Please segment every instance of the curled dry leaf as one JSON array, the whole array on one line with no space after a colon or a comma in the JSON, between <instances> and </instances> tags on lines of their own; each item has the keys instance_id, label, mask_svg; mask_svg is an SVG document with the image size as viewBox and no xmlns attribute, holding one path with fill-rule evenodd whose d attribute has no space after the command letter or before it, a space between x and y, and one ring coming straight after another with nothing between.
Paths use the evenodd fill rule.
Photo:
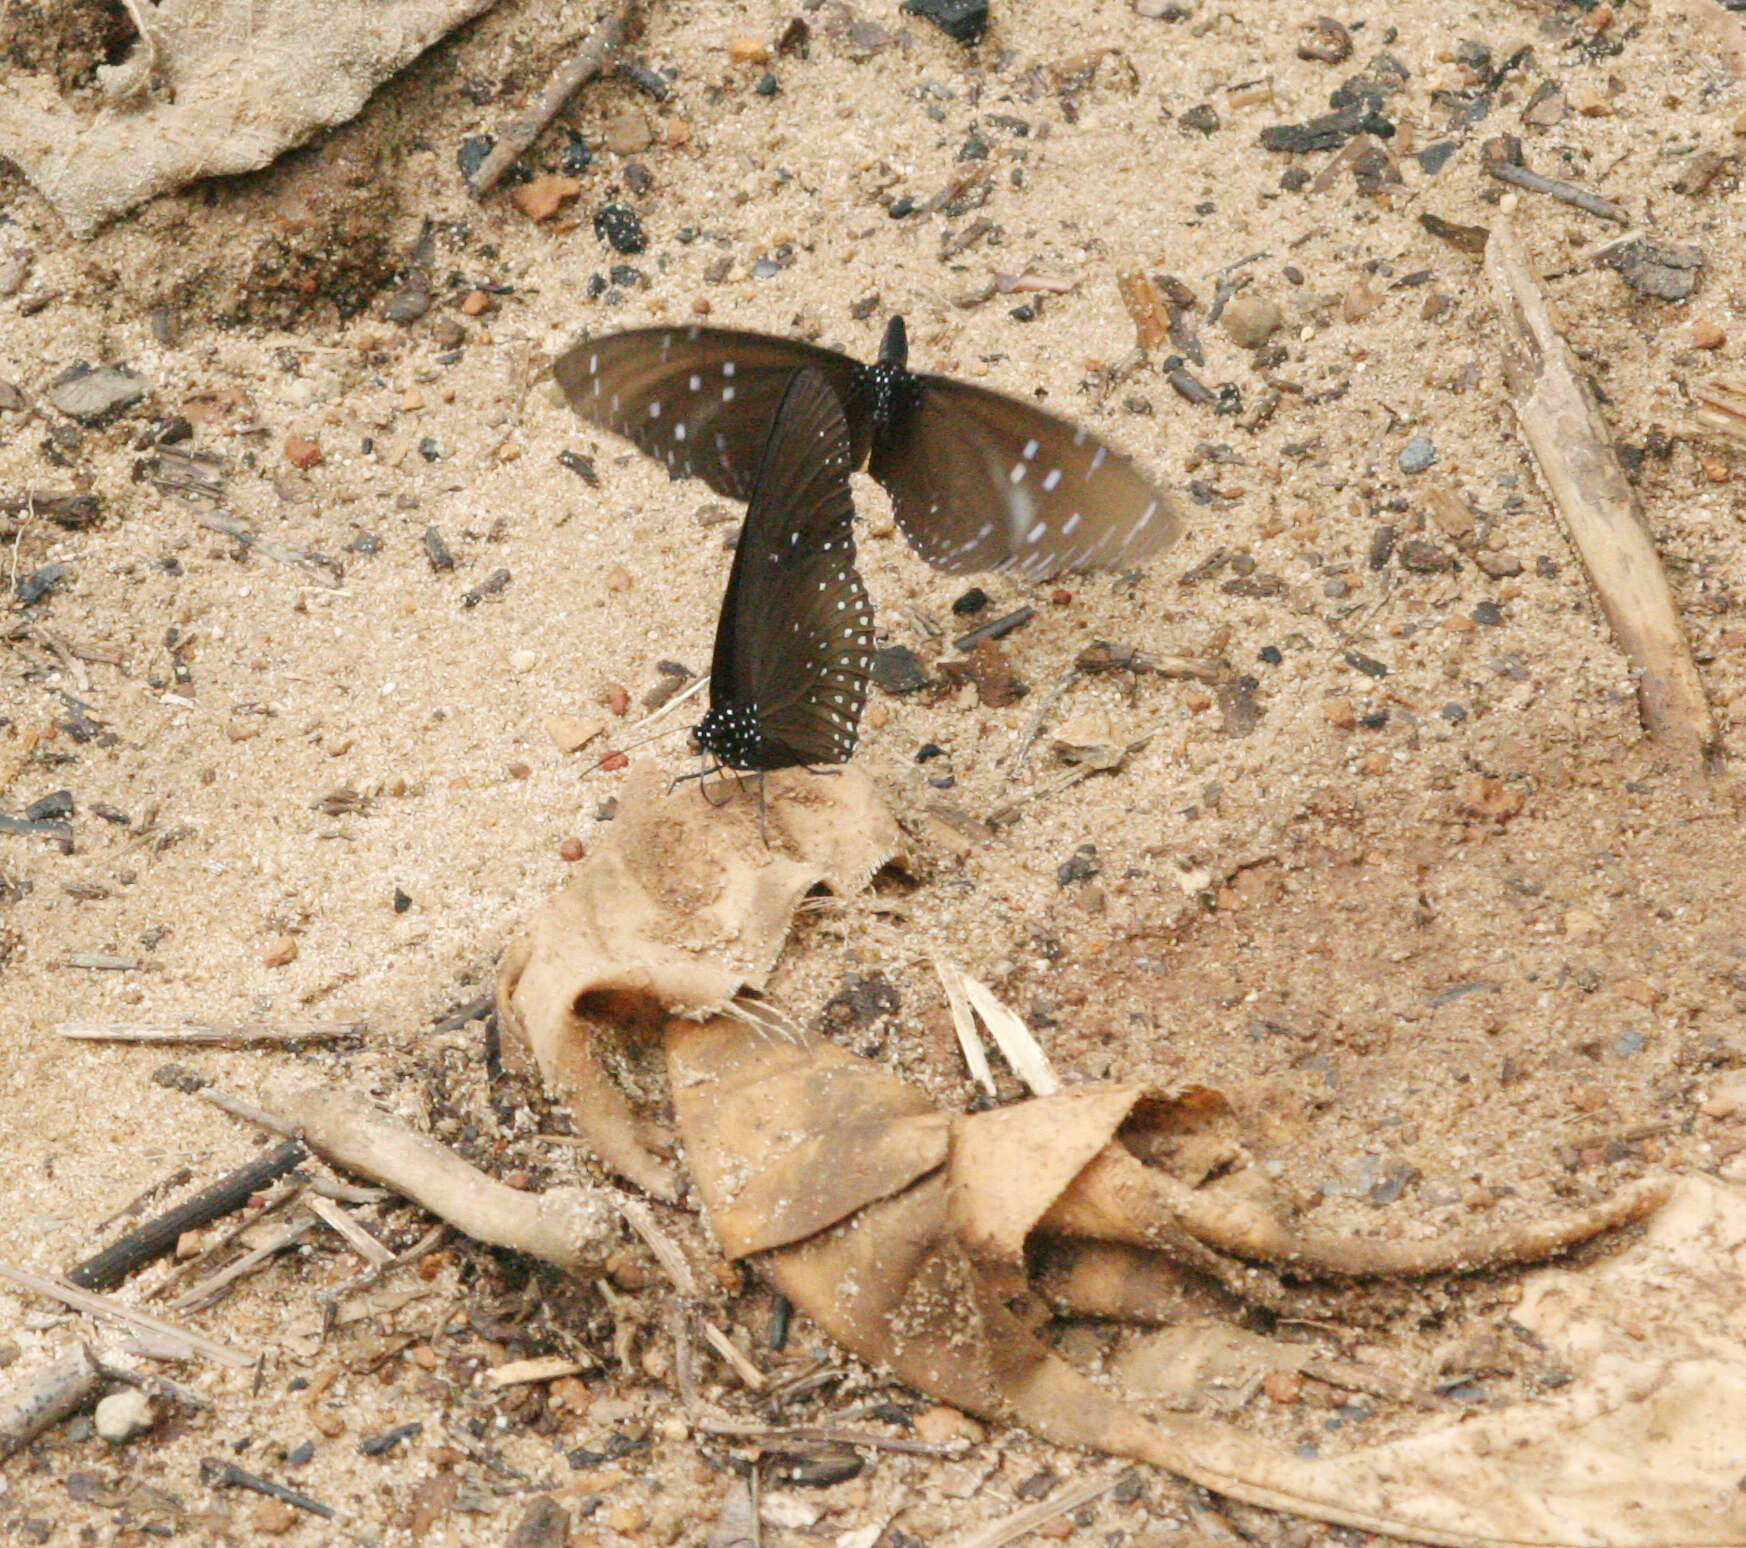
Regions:
<instances>
[{"instance_id":1,"label":"curled dry leaf","mask_svg":"<svg viewBox=\"0 0 1746 1548\"><path fill-rule=\"evenodd\" d=\"M129 12L150 17L151 32L122 63L98 70L107 105L87 116L61 98L51 78L11 69L0 97L0 155L16 163L80 237L146 200L198 178L255 170L324 129L351 119L373 90L452 29L491 7L493 0L281 0L264 6L253 0L164 0Z\"/></svg>"},{"instance_id":2,"label":"curled dry leaf","mask_svg":"<svg viewBox=\"0 0 1746 1548\"><path fill-rule=\"evenodd\" d=\"M1134 1086L1085 1086L1002 1110L961 1117L933 1112L920 1091L830 1044L750 1040L732 1021L667 1026L668 1070L688 1156L717 1236L733 1257L757 1256L766 1275L837 1340L938 1400L995 1421L1019 1423L1053 1442L1143 1459L1236 1499L1368 1530L1442 1544L1642 1548L1746 1543L1746 1506L1733 1484L1746 1470L1746 1424L1711 1422L1717 1408L1746 1417L1746 1357L1734 1327L1740 1308L1732 1245L1746 1236L1746 1196L1703 1178L1684 1179L1645 1240L1598 1269L1544 1271L1530 1279L1523 1307L1536 1332L1575 1379L1552 1394L1332 1458L1301 1458L1231 1424L1175 1413L1147 1420L1048 1351L1007 1305L1024 1283L1024 1248L1033 1231L1069 1231L1106 1240L1146 1240L1157 1260L1222 1233L1229 1247L1315 1272L1416 1274L1551 1251L1662 1203L1665 1187L1641 1188L1596 1211L1495 1239L1397 1243L1293 1237L1258 1181L1242 1196L1223 1191L1234 1130L1228 1104L1204 1087L1162 1097Z\"/></svg>"},{"instance_id":3,"label":"curled dry leaf","mask_svg":"<svg viewBox=\"0 0 1746 1548\"><path fill-rule=\"evenodd\" d=\"M781 950L793 911L809 890L821 883L840 896L859 890L900 847L896 826L866 777L851 767L827 776L789 769L765 776L763 823L756 782L728 782L707 801L690 788L668 793L653 766L642 764L628 778L618 814L563 890L541 908L500 968L496 997L503 1029L524 1038L549 1089L569 1100L579 1131L609 1165L659 1197L674 1196L673 1177L640 1140L629 1105L604 1074L594 1044L608 1028L655 1033L668 1015L698 1016L720 1009L744 989L761 989Z\"/></svg>"}]
</instances>

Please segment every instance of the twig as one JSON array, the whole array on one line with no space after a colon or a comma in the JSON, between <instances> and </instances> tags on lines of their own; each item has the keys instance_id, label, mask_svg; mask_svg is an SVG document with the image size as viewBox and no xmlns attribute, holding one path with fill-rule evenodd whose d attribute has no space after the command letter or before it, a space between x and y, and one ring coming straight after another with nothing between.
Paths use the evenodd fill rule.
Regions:
<instances>
[{"instance_id":1,"label":"twig","mask_svg":"<svg viewBox=\"0 0 1746 1548\"><path fill-rule=\"evenodd\" d=\"M118 1301L0 1262L0 1278L32 1292L58 1301L77 1310L122 1322L169 1340L215 1363L232 1368L246 1369L254 1364L254 1356Z\"/></svg>"},{"instance_id":2,"label":"twig","mask_svg":"<svg viewBox=\"0 0 1746 1548\"><path fill-rule=\"evenodd\" d=\"M231 1225L195 1257L178 1264L161 1280L145 1292L148 1300L162 1300L181 1283L207 1271L242 1236L277 1215L301 1197L305 1184L292 1183L268 1198L261 1208L248 1217Z\"/></svg>"},{"instance_id":3,"label":"twig","mask_svg":"<svg viewBox=\"0 0 1746 1548\"><path fill-rule=\"evenodd\" d=\"M851 1446L920 1456L949 1457L955 1454L955 1448L945 1445L842 1428L811 1426L768 1426L752 1422L710 1417L698 1417L692 1421L695 1428L704 1433L730 1438L772 1442L794 1442Z\"/></svg>"},{"instance_id":4,"label":"twig","mask_svg":"<svg viewBox=\"0 0 1746 1548\"><path fill-rule=\"evenodd\" d=\"M332 1519L336 1514L333 1508L271 1481L249 1473L227 1460L209 1458L201 1460L200 1471L202 1479L213 1487L237 1487L277 1500L325 1519Z\"/></svg>"},{"instance_id":5,"label":"twig","mask_svg":"<svg viewBox=\"0 0 1746 1548\"><path fill-rule=\"evenodd\" d=\"M397 1256L367 1230L346 1211L331 1201L318 1197L311 1197L305 1201L307 1208L340 1235L365 1262L378 1269L386 1267Z\"/></svg>"},{"instance_id":6,"label":"twig","mask_svg":"<svg viewBox=\"0 0 1746 1548\"><path fill-rule=\"evenodd\" d=\"M1041 731L1044 722L1080 674L1076 664L1066 669L1051 688L1032 715L1020 737L1018 745L1012 756L1007 777L1009 781L1017 779L1027 765L1033 746Z\"/></svg>"},{"instance_id":7,"label":"twig","mask_svg":"<svg viewBox=\"0 0 1746 1548\"><path fill-rule=\"evenodd\" d=\"M508 1362L483 1373L484 1382L499 1390L514 1385L544 1382L580 1374L590 1369L590 1365L561 1356L542 1356Z\"/></svg>"},{"instance_id":8,"label":"twig","mask_svg":"<svg viewBox=\"0 0 1746 1548\"><path fill-rule=\"evenodd\" d=\"M192 1198L138 1226L107 1247L67 1271L67 1282L88 1290L112 1289L138 1268L173 1249L184 1232L198 1229L243 1207L255 1192L288 1172L307 1156L307 1151L296 1141L287 1141L217 1180Z\"/></svg>"},{"instance_id":9,"label":"twig","mask_svg":"<svg viewBox=\"0 0 1746 1548\"><path fill-rule=\"evenodd\" d=\"M221 1091L211 1088L203 1088L194 1094L231 1115L272 1133L289 1136L295 1131L285 1120Z\"/></svg>"},{"instance_id":10,"label":"twig","mask_svg":"<svg viewBox=\"0 0 1746 1548\"><path fill-rule=\"evenodd\" d=\"M212 531L228 536L265 557L304 571L329 588L338 588L341 584L326 562L314 555L288 546L263 536L240 520L215 512L196 512L193 517L198 524Z\"/></svg>"},{"instance_id":11,"label":"twig","mask_svg":"<svg viewBox=\"0 0 1746 1548\"><path fill-rule=\"evenodd\" d=\"M483 199L561 110L574 92L602 70L609 56L621 47L637 0L616 0L570 60L554 78L537 102L526 112L506 125L471 180L470 191L475 199Z\"/></svg>"},{"instance_id":12,"label":"twig","mask_svg":"<svg viewBox=\"0 0 1746 1548\"><path fill-rule=\"evenodd\" d=\"M235 1047L261 1043L283 1046L358 1040L367 1035L367 1022L313 1021L276 1024L261 1023L197 1022L171 1023L79 1022L62 1023L55 1029L61 1037L78 1040Z\"/></svg>"},{"instance_id":13,"label":"twig","mask_svg":"<svg viewBox=\"0 0 1746 1548\"><path fill-rule=\"evenodd\" d=\"M986 1524L955 1540L949 1548L1001 1548L1058 1516L1076 1509L1112 1488L1117 1480L1088 1478L1066 1485L1050 1498L1013 1513L999 1521Z\"/></svg>"},{"instance_id":14,"label":"twig","mask_svg":"<svg viewBox=\"0 0 1746 1548\"><path fill-rule=\"evenodd\" d=\"M170 1303L170 1309L180 1311L199 1309L211 1304L239 1280L256 1271L279 1253L295 1245L315 1227L316 1220L308 1218L289 1225L213 1276L193 1286Z\"/></svg>"},{"instance_id":15,"label":"twig","mask_svg":"<svg viewBox=\"0 0 1746 1548\"><path fill-rule=\"evenodd\" d=\"M1491 163L1485 168L1491 176L1524 189L1543 194L1621 225L1629 225L1630 217L1623 208L1581 185L1536 173L1527 168L1509 163Z\"/></svg>"},{"instance_id":16,"label":"twig","mask_svg":"<svg viewBox=\"0 0 1746 1548\"><path fill-rule=\"evenodd\" d=\"M761 1392L768 1387L768 1378L732 1341L726 1333L706 1318L701 1324L705 1339L725 1363L737 1374L744 1385L752 1391Z\"/></svg>"},{"instance_id":17,"label":"twig","mask_svg":"<svg viewBox=\"0 0 1746 1548\"><path fill-rule=\"evenodd\" d=\"M21 1382L0 1394L0 1461L5 1459L56 1423L96 1401L105 1377L89 1350L82 1345L77 1350L50 1365L26 1375Z\"/></svg>"},{"instance_id":18,"label":"twig","mask_svg":"<svg viewBox=\"0 0 1746 1548\"><path fill-rule=\"evenodd\" d=\"M1640 673L1639 692L1642 717L1651 735L1714 773L1722 761L1717 730L1677 614L1675 602L1633 490L1617 460L1606 424L1553 320L1551 309L1508 217L1499 217L1492 228L1484 260L1501 312L1505 371L1519 424L1567 530L1583 560L1615 637Z\"/></svg>"},{"instance_id":19,"label":"twig","mask_svg":"<svg viewBox=\"0 0 1746 1548\"><path fill-rule=\"evenodd\" d=\"M694 697L709 684L708 674L701 674L693 683L646 715L640 720L624 730L620 739L627 737L644 727L663 717L679 705Z\"/></svg>"},{"instance_id":20,"label":"twig","mask_svg":"<svg viewBox=\"0 0 1746 1548\"><path fill-rule=\"evenodd\" d=\"M619 1201L620 1214L650 1249L680 1295L690 1301L700 1298L700 1290L690 1265L677 1244L662 1227L649 1206L638 1200L626 1198Z\"/></svg>"},{"instance_id":21,"label":"twig","mask_svg":"<svg viewBox=\"0 0 1746 1548\"><path fill-rule=\"evenodd\" d=\"M526 1193L494 1181L450 1151L352 1093L325 1087L300 1087L281 1091L276 1104L310 1147L328 1161L390 1187L477 1241L522 1251L572 1271L596 1273L608 1248L612 1210L608 1195L598 1190L559 1187L542 1194Z\"/></svg>"}]
</instances>

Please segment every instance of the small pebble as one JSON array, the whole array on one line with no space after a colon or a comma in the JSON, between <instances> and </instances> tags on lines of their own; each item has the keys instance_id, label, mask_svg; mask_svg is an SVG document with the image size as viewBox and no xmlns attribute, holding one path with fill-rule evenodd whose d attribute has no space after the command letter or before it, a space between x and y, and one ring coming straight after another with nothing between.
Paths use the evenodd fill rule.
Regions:
<instances>
[{"instance_id":1,"label":"small pebble","mask_svg":"<svg viewBox=\"0 0 1746 1548\"><path fill-rule=\"evenodd\" d=\"M1645 1045L1645 1040L1642 1033L1633 1029L1626 1029L1613 1040L1612 1051L1616 1057L1627 1058L1641 1052Z\"/></svg>"},{"instance_id":2,"label":"small pebble","mask_svg":"<svg viewBox=\"0 0 1746 1548\"><path fill-rule=\"evenodd\" d=\"M468 317L480 317L492 308L492 298L485 291L473 290L464 297L460 305L460 310Z\"/></svg>"},{"instance_id":3,"label":"small pebble","mask_svg":"<svg viewBox=\"0 0 1746 1548\"><path fill-rule=\"evenodd\" d=\"M761 65L767 63L770 56L768 47L758 38L747 36L733 38L728 47L729 59L736 65L756 64Z\"/></svg>"},{"instance_id":4,"label":"small pebble","mask_svg":"<svg viewBox=\"0 0 1746 1548\"><path fill-rule=\"evenodd\" d=\"M579 838L569 837L561 841L558 850L559 858L568 863L573 863L581 860L585 853L585 846Z\"/></svg>"},{"instance_id":5,"label":"small pebble","mask_svg":"<svg viewBox=\"0 0 1746 1548\"><path fill-rule=\"evenodd\" d=\"M293 466L301 470L307 470L318 465L324 460L322 449L315 441L300 436L288 436L283 444L286 458Z\"/></svg>"},{"instance_id":6,"label":"small pebble","mask_svg":"<svg viewBox=\"0 0 1746 1548\"><path fill-rule=\"evenodd\" d=\"M299 954L299 945L295 936L285 935L275 940L263 955L263 967L274 969L286 966L295 961Z\"/></svg>"},{"instance_id":7,"label":"small pebble","mask_svg":"<svg viewBox=\"0 0 1746 1548\"><path fill-rule=\"evenodd\" d=\"M545 221L556 215L564 204L579 196L583 185L578 178L544 173L511 190L511 201L522 214L535 221Z\"/></svg>"},{"instance_id":8,"label":"small pebble","mask_svg":"<svg viewBox=\"0 0 1746 1548\"><path fill-rule=\"evenodd\" d=\"M1399 454L1398 464L1402 472L1410 475L1424 472L1436 462L1436 451L1432 439L1427 435L1420 433L1410 438Z\"/></svg>"},{"instance_id":9,"label":"small pebble","mask_svg":"<svg viewBox=\"0 0 1746 1548\"><path fill-rule=\"evenodd\" d=\"M1701 350L1719 350L1727 343L1727 333L1711 319L1700 317L1692 321L1690 330L1693 346Z\"/></svg>"},{"instance_id":10,"label":"small pebble","mask_svg":"<svg viewBox=\"0 0 1746 1548\"><path fill-rule=\"evenodd\" d=\"M507 660L511 670L522 675L534 669L538 659L537 654L533 650L523 647L510 651Z\"/></svg>"},{"instance_id":11,"label":"small pebble","mask_svg":"<svg viewBox=\"0 0 1746 1548\"><path fill-rule=\"evenodd\" d=\"M648 149L653 142L653 135L646 117L639 109L631 108L621 112L608 121L603 141L609 151L621 156L635 155Z\"/></svg>"},{"instance_id":12,"label":"small pebble","mask_svg":"<svg viewBox=\"0 0 1746 1548\"><path fill-rule=\"evenodd\" d=\"M384 306L383 313L386 320L404 325L417 321L429 311L433 298L430 290L417 286L409 286L395 293Z\"/></svg>"},{"instance_id":13,"label":"small pebble","mask_svg":"<svg viewBox=\"0 0 1746 1548\"><path fill-rule=\"evenodd\" d=\"M954 1408L944 1405L934 1405L921 1410L913 1416L912 1427L917 1439L936 1445L945 1444L960 1439L974 1443L984 1439L985 1431L978 1422Z\"/></svg>"},{"instance_id":14,"label":"small pebble","mask_svg":"<svg viewBox=\"0 0 1746 1548\"><path fill-rule=\"evenodd\" d=\"M765 72L759 79L754 88L755 93L764 97L771 97L777 94L779 87L778 79L772 72Z\"/></svg>"},{"instance_id":15,"label":"small pebble","mask_svg":"<svg viewBox=\"0 0 1746 1548\"><path fill-rule=\"evenodd\" d=\"M76 366L55 377L44 391L44 395L53 406L82 424L98 425L142 400L151 389L147 379L125 366L110 366L94 370Z\"/></svg>"},{"instance_id":16,"label":"small pebble","mask_svg":"<svg viewBox=\"0 0 1746 1548\"><path fill-rule=\"evenodd\" d=\"M96 1406L94 1421L97 1435L112 1445L121 1445L150 1428L155 1418L149 1397L137 1388L127 1387L102 1399Z\"/></svg>"},{"instance_id":17,"label":"small pebble","mask_svg":"<svg viewBox=\"0 0 1746 1548\"><path fill-rule=\"evenodd\" d=\"M296 1509L287 1503L277 1500L266 1500L255 1506L249 1515L250 1524L254 1530L267 1535L283 1535L294 1529L304 1518Z\"/></svg>"},{"instance_id":18,"label":"small pebble","mask_svg":"<svg viewBox=\"0 0 1746 1548\"><path fill-rule=\"evenodd\" d=\"M1227 335L1239 348L1255 349L1265 344L1283 323L1283 313L1278 305L1265 297L1244 295L1236 297L1225 306L1221 321Z\"/></svg>"}]
</instances>

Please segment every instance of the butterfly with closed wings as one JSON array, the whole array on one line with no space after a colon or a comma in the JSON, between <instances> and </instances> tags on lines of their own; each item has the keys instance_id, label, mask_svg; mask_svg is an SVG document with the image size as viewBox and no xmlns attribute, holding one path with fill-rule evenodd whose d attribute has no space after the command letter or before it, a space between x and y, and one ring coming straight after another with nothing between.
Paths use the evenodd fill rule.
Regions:
<instances>
[{"instance_id":1,"label":"butterfly with closed wings","mask_svg":"<svg viewBox=\"0 0 1746 1548\"><path fill-rule=\"evenodd\" d=\"M872 662L873 614L855 565L848 428L835 392L817 372L804 369L789 374L753 479L747 516L736 548L717 628L710 678L710 709L694 733L698 746L729 769L758 771L846 762L854 750Z\"/></svg>"},{"instance_id":2,"label":"butterfly with closed wings","mask_svg":"<svg viewBox=\"0 0 1746 1548\"><path fill-rule=\"evenodd\" d=\"M678 476L697 476L729 498L748 496L778 409L794 372L810 368L827 381L842 406L853 467L864 463L891 496L896 521L913 547L934 567L952 573L1007 569L1031 579L1057 572L1134 565L1174 542L1183 527L1176 504L1128 459L1086 431L1032 403L942 376L910 372L903 318L891 318L877 362L869 366L835 351L770 335L697 326L640 328L578 343L559 357L553 371L569 402L581 416L630 439Z\"/></svg>"}]
</instances>

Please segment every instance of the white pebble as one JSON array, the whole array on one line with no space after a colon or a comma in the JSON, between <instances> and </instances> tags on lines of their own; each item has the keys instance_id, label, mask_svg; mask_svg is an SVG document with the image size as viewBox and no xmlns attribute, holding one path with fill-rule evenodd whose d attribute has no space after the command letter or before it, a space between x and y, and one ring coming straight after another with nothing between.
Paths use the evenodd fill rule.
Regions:
<instances>
[{"instance_id":1,"label":"white pebble","mask_svg":"<svg viewBox=\"0 0 1746 1548\"><path fill-rule=\"evenodd\" d=\"M120 1445L149 1429L155 1418L150 1401L144 1392L132 1387L127 1387L100 1400L96 1406L94 1421L96 1433L111 1445Z\"/></svg>"},{"instance_id":2,"label":"white pebble","mask_svg":"<svg viewBox=\"0 0 1746 1548\"><path fill-rule=\"evenodd\" d=\"M518 673L525 673L534 669L538 659L535 651L525 648L519 648L509 653L508 662L511 669Z\"/></svg>"}]
</instances>

